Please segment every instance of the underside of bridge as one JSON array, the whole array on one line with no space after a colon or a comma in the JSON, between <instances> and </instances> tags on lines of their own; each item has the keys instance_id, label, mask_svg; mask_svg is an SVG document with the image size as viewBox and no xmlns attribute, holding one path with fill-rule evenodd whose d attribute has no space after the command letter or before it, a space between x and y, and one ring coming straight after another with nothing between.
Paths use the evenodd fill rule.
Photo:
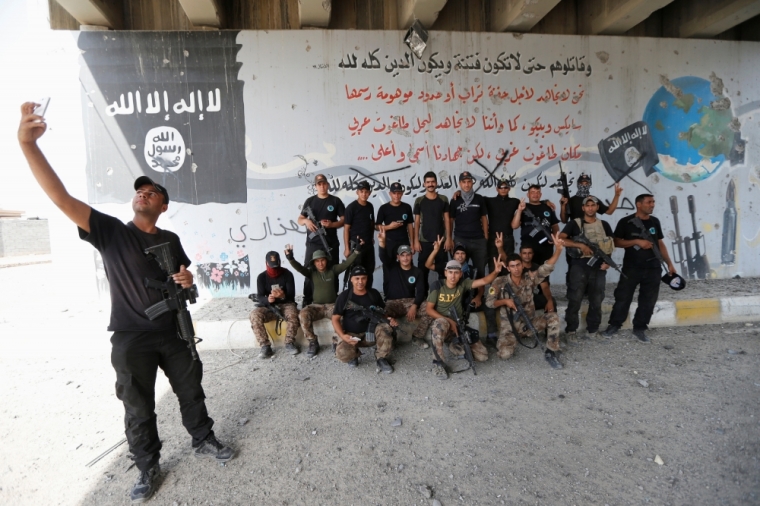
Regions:
<instances>
[{"instance_id":1,"label":"underside of bridge","mask_svg":"<svg viewBox=\"0 0 760 506\"><path fill-rule=\"evenodd\" d=\"M214 30L225 29L274 30L325 29L348 30L405 30L417 19L427 30L481 32L509 32L574 35L612 35L646 37L693 38L746 41L760 41L760 0L326 0L49 0L51 28L68 30L93 29L134 30Z\"/></svg>"}]
</instances>

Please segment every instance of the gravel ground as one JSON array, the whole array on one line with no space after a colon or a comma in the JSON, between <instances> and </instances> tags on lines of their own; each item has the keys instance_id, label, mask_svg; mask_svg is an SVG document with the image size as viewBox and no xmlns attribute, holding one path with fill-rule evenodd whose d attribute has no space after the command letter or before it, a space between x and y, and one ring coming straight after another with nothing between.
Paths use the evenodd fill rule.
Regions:
<instances>
[{"instance_id":1,"label":"gravel ground","mask_svg":"<svg viewBox=\"0 0 760 506\"><path fill-rule=\"evenodd\" d=\"M737 324L657 329L651 332L652 345L638 344L625 331L611 341L596 339L566 348L561 357L566 369L550 370L539 351L522 348L506 363L493 356L485 363L441 383L430 372L432 353L405 344L391 354L397 371L391 375L378 375L370 352L355 371L339 363L325 347L313 361L278 351L271 361L258 360L253 350L203 351L204 383L217 435L237 447L239 455L225 466L195 459L180 420L176 400L162 377L157 385L159 430L163 441L161 485L151 504L262 504L271 505L462 504L760 504L760 324ZM104 313L97 310L97 300L73 296L64 301L42 301L46 314L24 309L29 294L19 285L11 296L5 289L0 296L0 378L4 386L0 435L15 444L0 445L0 504L129 504L128 492L136 476L123 444L90 467L85 465L122 440L122 408L114 396ZM30 274L21 267L0 270L0 286L16 286ZM55 281L52 273L33 286L38 294Z\"/></svg>"}]
</instances>

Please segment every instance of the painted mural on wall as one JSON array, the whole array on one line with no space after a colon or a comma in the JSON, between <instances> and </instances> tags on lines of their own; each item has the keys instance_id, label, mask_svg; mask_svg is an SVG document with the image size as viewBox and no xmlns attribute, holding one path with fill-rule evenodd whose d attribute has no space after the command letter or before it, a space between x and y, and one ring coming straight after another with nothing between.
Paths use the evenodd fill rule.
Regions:
<instances>
[{"instance_id":1,"label":"painted mural on wall","mask_svg":"<svg viewBox=\"0 0 760 506\"><path fill-rule=\"evenodd\" d=\"M593 193L607 203L613 198L612 184L618 179L625 189L617 212L604 218L612 224L633 211L635 196L653 192L673 258L685 278L760 276L755 262L760 244L760 214L752 201L760 183L758 110L760 106L759 44L685 40L457 33L433 33L422 59L416 58L402 43L400 32L314 31L261 32L243 31L224 44L226 55L236 54L236 62L226 67L201 50L196 63L209 83L236 82L234 88L221 88L222 108L234 116L219 115L218 131L197 133L198 111L173 122L140 123L141 136L158 127L152 157L146 142L130 150L144 172L161 170L182 189L193 187L204 198L185 198L171 219L202 272L203 282L215 295L248 295L250 279L264 269L264 253L295 243L297 258L305 251L306 230L296 222L304 200L314 193L313 178L318 172L328 175L331 191L349 204L360 181L370 181L374 208L389 200L387 189L396 180L404 184L406 203L423 193L422 174L432 170L439 176L440 191L449 197L457 188L457 174L469 169L477 179L475 187L487 197L495 194L495 182L504 176L513 182L512 196L523 197L531 183L543 186L544 197L558 203L560 160L573 188L581 172L593 176ZM235 180L235 197L225 202L217 186L204 186L188 165L188 157L196 157L197 146L185 151L185 162L179 170L147 162L173 145L170 126L184 138L189 127L195 144L203 140L224 145L228 157L242 149L247 167L242 178ZM181 77L162 75L164 50L131 44L132 72L143 62L137 75L151 75L151 85L140 89L144 107L147 94L163 89L155 82L165 79L174 86ZM84 95L85 118L100 106L98 115L108 117L107 107L130 107L127 83L98 98L98 90ZM631 127L631 132L615 141L621 146L621 174L605 169L598 145ZM232 262L226 259L248 258L248 284L213 285ZM87 142L126 135L136 122L111 122ZM178 37L177 55L185 47L203 47L205 33L185 33ZM91 153L90 165L113 166L122 156L115 151ZM189 84L184 87L186 108L191 97L207 99L208 89ZM211 180L224 179L228 165L206 164ZM91 51L100 50L112 43L90 38ZM89 170L91 189L106 176ZM91 196L115 195L98 189ZM505 154L505 161L496 171L492 169ZM90 63L83 57L83 77ZM642 148L644 137L654 148ZM116 114L117 121L131 116ZM612 258L622 259L621 249Z\"/></svg>"},{"instance_id":2,"label":"painted mural on wall","mask_svg":"<svg viewBox=\"0 0 760 506\"><path fill-rule=\"evenodd\" d=\"M128 202L132 195L131 181L144 174L165 185L173 201L193 204L246 202L243 85L238 79L236 32L221 31L197 33L177 32L81 32L77 40L81 53L81 79L88 158L89 199L91 203Z\"/></svg>"}]
</instances>

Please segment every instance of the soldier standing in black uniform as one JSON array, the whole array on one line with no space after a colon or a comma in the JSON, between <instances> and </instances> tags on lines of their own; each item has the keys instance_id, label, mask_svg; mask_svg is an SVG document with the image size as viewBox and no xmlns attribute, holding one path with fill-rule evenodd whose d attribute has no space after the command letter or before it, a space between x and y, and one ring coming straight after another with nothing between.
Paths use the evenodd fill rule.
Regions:
<instances>
[{"instance_id":1,"label":"soldier standing in black uniform","mask_svg":"<svg viewBox=\"0 0 760 506\"><path fill-rule=\"evenodd\" d=\"M234 451L216 439L212 430L213 422L206 409L204 392L201 383L203 369L201 360L194 360L185 341L179 338L175 315L170 311L151 321L143 311L164 298L160 291L146 288L144 282L147 278L164 282L166 277L157 263L144 253L145 248L169 242L177 263L173 280L184 288L193 286L193 275L186 268L190 263L176 234L156 227L157 219L168 209L169 199L168 191L144 175L134 181L135 195L132 200L133 219L126 225L116 218L102 213L70 195L36 143L46 130L44 118L33 114L36 103L26 103L21 106L22 117L18 132L19 143L35 178L50 199L78 228L80 238L92 244L101 254L109 282L111 301L111 312L108 330L113 331L111 361L116 373L116 397L123 402L125 413L125 434L139 475L129 494L133 502L138 503L149 499L155 491L160 471L159 461L162 444L158 435L155 408L155 385L157 370L161 366L178 398L183 425L191 436L195 456L226 462L233 458Z\"/></svg>"},{"instance_id":2,"label":"soldier standing in black uniform","mask_svg":"<svg viewBox=\"0 0 760 506\"><path fill-rule=\"evenodd\" d=\"M642 194L636 197L636 213L625 217L618 222L614 234L615 247L625 248L622 271L627 277L621 278L614 293L615 301L607 329L602 334L605 338L610 338L619 331L628 314L636 287L639 287L638 307L632 321L633 327L633 336L643 343L650 343L649 338L645 334L657 301L662 272L662 266L652 248L658 248L670 274L675 274L676 270L670 258L663 240L664 236L659 220L652 215L655 205L654 197L650 194ZM637 224L641 225L656 242L656 244L641 236L644 235Z\"/></svg>"},{"instance_id":3,"label":"soldier standing in black uniform","mask_svg":"<svg viewBox=\"0 0 760 506\"><path fill-rule=\"evenodd\" d=\"M607 255L611 255L614 249L611 225L597 217L598 201L594 196L586 196L583 201L584 217L571 220L565 227L560 235L565 241L565 247L571 249L569 267L567 292L568 298L568 306L566 312L566 338L569 343L578 343L577 332L579 324L579 312L584 294L588 294L589 306L586 319L587 333L585 340L598 332L602 316L601 308L605 293L606 281L606 273L610 266L598 258L593 265L587 265L594 252L587 246L571 240L582 235L595 244Z\"/></svg>"}]
</instances>

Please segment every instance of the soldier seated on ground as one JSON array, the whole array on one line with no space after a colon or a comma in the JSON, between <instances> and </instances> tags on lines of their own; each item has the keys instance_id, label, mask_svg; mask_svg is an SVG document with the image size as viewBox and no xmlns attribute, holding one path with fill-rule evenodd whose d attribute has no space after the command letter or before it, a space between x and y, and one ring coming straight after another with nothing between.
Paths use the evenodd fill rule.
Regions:
<instances>
[{"instance_id":1,"label":"soldier seated on ground","mask_svg":"<svg viewBox=\"0 0 760 506\"><path fill-rule=\"evenodd\" d=\"M556 302L551 293L549 279L545 278L533 292L534 294L533 299L536 310L543 310L546 312L552 312L556 310ZM523 263L524 270L531 272L535 272L539 269L540 265L533 262L534 253L532 244L524 244L520 246L519 253Z\"/></svg>"},{"instance_id":2,"label":"soldier seated on ground","mask_svg":"<svg viewBox=\"0 0 760 506\"><path fill-rule=\"evenodd\" d=\"M319 341L314 331L314 322L326 318L332 318L333 309L335 305L335 301L338 297L338 292L335 288L335 281L340 273L348 269L359 254L358 248L354 251L340 264L328 267L327 253L320 249L313 253L309 267L304 267L293 255L293 244L285 244L285 256L293 269L307 279L311 280L313 302L302 309L298 316L304 336L309 343L309 347L306 352L306 356L312 359L319 351Z\"/></svg>"},{"instance_id":3,"label":"soldier seated on ground","mask_svg":"<svg viewBox=\"0 0 760 506\"><path fill-rule=\"evenodd\" d=\"M432 324L432 335L434 355L433 372L440 379L444 380L448 378L448 373L444 359L443 344L459 336L456 323L450 316L449 312L451 307L455 308L457 316L461 318L464 308L463 301L470 290L479 288L493 282L499 272L504 265L500 258L494 259L495 270L486 277L474 280L468 279L462 279L462 268L459 262L452 260L447 263L445 271L445 280L439 287L432 289L428 296L427 303L427 312L434 320ZM477 361L487 361L488 353L484 345L478 341L471 344L472 354ZM463 355L463 350L453 345L450 349L455 355Z\"/></svg>"},{"instance_id":4,"label":"soldier seated on ground","mask_svg":"<svg viewBox=\"0 0 760 506\"><path fill-rule=\"evenodd\" d=\"M379 371L389 374L393 372L393 368L387 359L393 347L393 330L391 326L396 327L397 323L394 318L388 318L389 324L384 323L374 324L360 309L350 307L356 305L368 309L376 308L383 309L385 305L379 292L372 288L367 288L367 282L368 278L366 270L363 266L354 266L351 271L350 284L349 289L341 293L337 298L332 317L333 326L338 337L335 349L336 356L342 363L348 363L350 367L357 367L361 353L358 348L376 346L375 357Z\"/></svg>"},{"instance_id":5,"label":"soldier seated on ground","mask_svg":"<svg viewBox=\"0 0 760 506\"><path fill-rule=\"evenodd\" d=\"M500 334L497 344L497 353L500 358L507 359L514 355L516 343L515 331L523 335L528 333L528 328L525 322L514 313L517 309L515 302L510 297L504 287L507 282L536 330L541 331L547 328L547 349L544 356L553 368L562 368L555 354L559 349L559 318L556 312L546 312L542 315L536 315L534 300L534 291L553 270L556 262L564 246L564 242L557 233L552 236L555 247L555 252L535 273L525 269L521 257L515 254L508 256L507 261L508 276L499 277L492 285L487 295L486 306L494 308L500 308L501 320ZM507 308L512 311L508 313Z\"/></svg>"},{"instance_id":6,"label":"soldier seated on ground","mask_svg":"<svg viewBox=\"0 0 760 506\"><path fill-rule=\"evenodd\" d=\"M270 358L273 354L271 343L264 324L279 318L271 308L275 307L281 312L287 325L285 340L285 350L292 355L297 355L300 351L295 342L296 334L299 326L298 313L295 302L295 288L293 274L288 269L281 267L280 256L276 251L271 251L266 254L266 270L258 275L257 282L257 289L258 307L251 312L249 317L254 335L261 349L259 358Z\"/></svg>"},{"instance_id":7,"label":"soldier seated on ground","mask_svg":"<svg viewBox=\"0 0 760 506\"><path fill-rule=\"evenodd\" d=\"M287 244L284 253L292 268L311 281L313 302L302 309L299 314L299 318L304 335L308 341L307 357L312 358L319 352L318 338L313 329L313 322L324 318L331 319L333 313L335 300L337 299L336 280L339 274L346 270L358 256L360 252L358 248L352 252L346 260L340 264L328 267L328 256L324 250L316 250L313 254L309 267L305 267L294 258L293 251L293 245Z\"/></svg>"},{"instance_id":8,"label":"soldier seated on ground","mask_svg":"<svg viewBox=\"0 0 760 506\"><path fill-rule=\"evenodd\" d=\"M386 231L382 225L378 236L379 256L384 269L384 284L387 288L386 295L386 314L395 318L399 318L405 316L410 323L419 318L419 322L412 334L412 343L424 349L429 347L425 340L425 334L433 319L427 315L425 304L425 289L421 270L412 264L412 248L407 244L399 245L394 259L389 256L386 250Z\"/></svg>"}]
</instances>

